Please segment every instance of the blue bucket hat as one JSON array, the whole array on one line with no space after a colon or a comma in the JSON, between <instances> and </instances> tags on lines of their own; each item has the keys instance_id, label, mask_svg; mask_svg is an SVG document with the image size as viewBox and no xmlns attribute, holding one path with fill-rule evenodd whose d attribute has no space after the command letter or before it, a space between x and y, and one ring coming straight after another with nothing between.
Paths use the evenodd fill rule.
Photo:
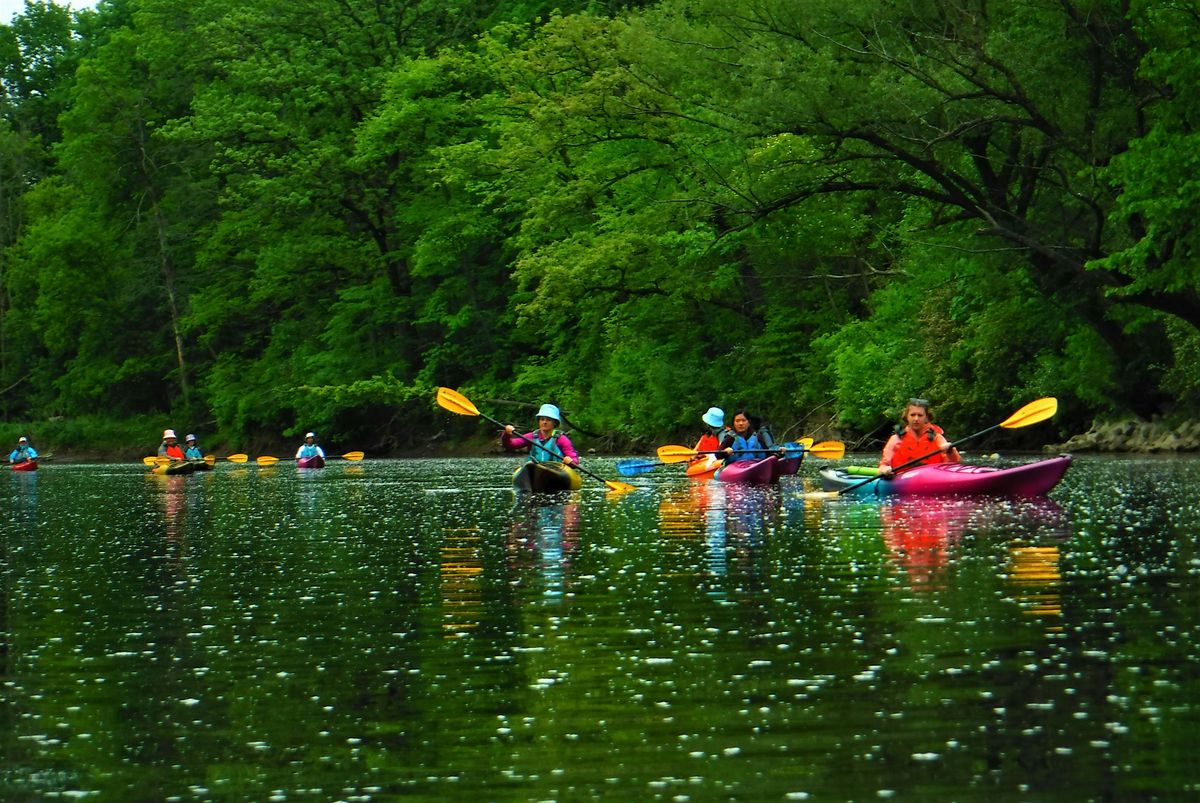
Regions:
<instances>
[{"instance_id":1,"label":"blue bucket hat","mask_svg":"<svg viewBox=\"0 0 1200 803\"><path fill-rule=\"evenodd\" d=\"M538 418L547 417L545 418L550 418L557 422L561 421L561 415L558 407L552 404L546 403L539 408L537 415Z\"/></svg>"},{"instance_id":2,"label":"blue bucket hat","mask_svg":"<svg viewBox=\"0 0 1200 803\"><path fill-rule=\"evenodd\" d=\"M715 407L710 407L706 413L702 417L703 422L714 428L720 428L724 426L724 419L725 413L721 408Z\"/></svg>"}]
</instances>

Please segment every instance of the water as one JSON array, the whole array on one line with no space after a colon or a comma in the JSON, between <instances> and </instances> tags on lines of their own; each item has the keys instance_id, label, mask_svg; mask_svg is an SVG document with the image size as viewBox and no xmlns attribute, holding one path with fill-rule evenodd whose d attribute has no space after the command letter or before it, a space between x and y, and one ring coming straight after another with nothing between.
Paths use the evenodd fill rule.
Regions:
<instances>
[{"instance_id":1,"label":"water","mask_svg":"<svg viewBox=\"0 0 1200 803\"><path fill-rule=\"evenodd\" d=\"M185 477L147 477L142 466L45 466L37 474L0 476L4 527L0 539L0 799L207 800L1032 800L1185 799L1200 792L1193 737L1200 727L1200 460L1079 459L1048 501L963 500L878 503L804 498L815 464L771 490L690 484L676 465L633 479L637 492L615 496L589 478L577 493L518 501L508 486L514 460L364 461L308 472L217 464L217 471ZM593 460L592 471L617 479L612 461Z\"/></svg>"}]
</instances>

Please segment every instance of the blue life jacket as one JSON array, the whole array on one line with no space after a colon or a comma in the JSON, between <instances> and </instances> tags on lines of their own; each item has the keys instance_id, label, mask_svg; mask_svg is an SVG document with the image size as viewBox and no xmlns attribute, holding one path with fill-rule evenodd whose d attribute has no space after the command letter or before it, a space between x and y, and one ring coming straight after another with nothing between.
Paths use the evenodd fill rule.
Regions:
<instances>
[{"instance_id":1,"label":"blue life jacket","mask_svg":"<svg viewBox=\"0 0 1200 803\"><path fill-rule=\"evenodd\" d=\"M203 459L204 457L203 451L198 446L189 446L185 451L185 458L190 460Z\"/></svg>"},{"instance_id":2,"label":"blue life jacket","mask_svg":"<svg viewBox=\"0 0 1200 803\"><path fill-rule=\"evenodd\" d=\"M767 456L765 451L758 451L766 448L757 433L751 435L748 439L741 435L735 434L733 440L732 447L735 453L729 456L728 463L737 462L762 460Z\"/></svg>"}]
</instances>

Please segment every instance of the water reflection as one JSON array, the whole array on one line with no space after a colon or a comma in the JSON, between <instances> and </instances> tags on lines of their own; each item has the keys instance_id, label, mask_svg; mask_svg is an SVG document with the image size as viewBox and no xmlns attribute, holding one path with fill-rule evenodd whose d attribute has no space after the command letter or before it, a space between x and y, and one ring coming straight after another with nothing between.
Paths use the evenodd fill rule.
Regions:
<instances>
[{"instance_id":1,"label":"water reflection","mask_svg":"<svg viewBox=\"0 0 1200 803\"><path fill-rule=\"evenodd\" d=\"M559 493L554 494L522 494L517 497L507 547L508 565L524 576L531 568L538 579L538 587L542 596L548 601L556 600L567 592L570 580L570 566L577 547L580 522L580 506L575 493Z\"/></svg>"}]
</instances>

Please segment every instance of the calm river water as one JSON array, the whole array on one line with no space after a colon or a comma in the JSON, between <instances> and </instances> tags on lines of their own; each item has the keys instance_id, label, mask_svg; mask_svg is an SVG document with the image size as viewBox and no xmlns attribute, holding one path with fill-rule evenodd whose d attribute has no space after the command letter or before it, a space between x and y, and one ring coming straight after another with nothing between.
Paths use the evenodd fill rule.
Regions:
<instances>
[{"instance_id":1,"label":"calm river water","mask_svg":"<svg viewBox=\"0 0 1200 803\"><path fill-rule=\"evenodd\" d=\"M510 491L511 459L340 462L313 472L219 464L215 471L186 477L153 477L138 466L46 464L39 473L0 475L3 527L0 533L0 800L88 799L121 801L644 800L1176 800L1200 798L1200 460L1080 458L1047 501L871 502L804 499L818 464L768 490L689 483L676 465L633 479L638 491L615 497L591 479L577 493L526 500ZM592 471L617 479L613 461L592 460Z\"/></svg>"}]
</instances>

